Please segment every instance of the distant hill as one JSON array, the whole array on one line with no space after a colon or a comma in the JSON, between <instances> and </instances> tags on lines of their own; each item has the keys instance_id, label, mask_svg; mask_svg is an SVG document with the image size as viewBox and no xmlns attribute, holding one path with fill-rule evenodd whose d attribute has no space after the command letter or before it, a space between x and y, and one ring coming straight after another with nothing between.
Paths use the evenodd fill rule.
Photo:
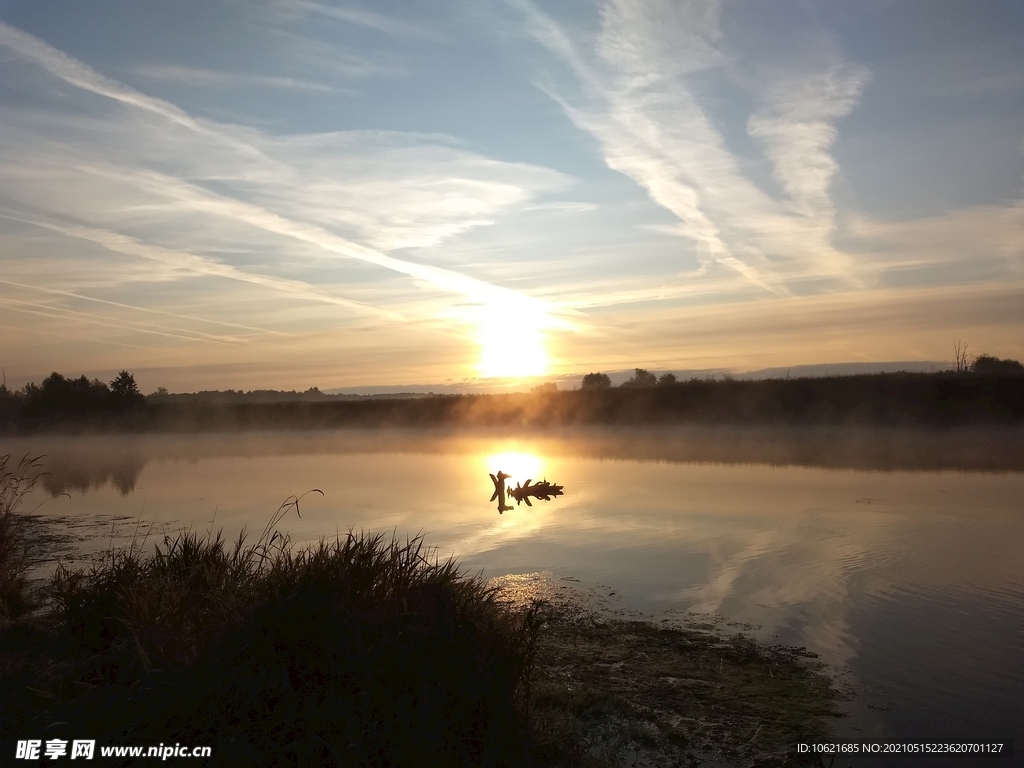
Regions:
<instances>
[{"instance_id":1,"label":"distant hill","mask_svg":"<svg viewBox=\"0 0 1024 768\"><path fill-rule=\"evenodd\" d=\"M764 379L807 378L905 372L931 373L953 369L953 364L947 361L898 361L896 362L867 362L820 364L768 368L742 373L734 374L735 378L756 380Z\"/></svg>"},{"instance_id":2,"label":"distant hill","mask_svg":"<svg viewBox=\"0 0 1024 768\"><path fill-rule=\"evenodd\" d=\"M724 368L690 369L648 368L651 373L659 376L665 373L673 373L682 382L696 377L700 379L729 377L745 380L826 377L833 376L904 372L931 373L951 369L954 365L947 361L892 361L888 362L860 362L823 364L768 368L743 372ZM465 379L455 382L339 387L322 390L325 394L338 395L429 394L484 394L528 391L540 383L555 383L561 390L579 388L585 372L526 379ZM634 375L635 368L616 370L602 370L609 377L613 386L621 385Z\"/></svg>"}]
</instances>

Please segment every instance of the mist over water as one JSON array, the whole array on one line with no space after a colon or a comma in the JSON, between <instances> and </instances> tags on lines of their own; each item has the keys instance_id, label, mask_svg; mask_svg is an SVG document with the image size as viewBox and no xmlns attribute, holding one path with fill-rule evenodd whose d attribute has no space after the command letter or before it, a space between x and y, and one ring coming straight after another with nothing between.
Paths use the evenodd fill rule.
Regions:
<instances>
[{"instance_id":1,"label":"mist over water","mask_svg":"<svg viewBox=\"0 0 1024 768\"><path fill-rule=\"evenodd\" d=\"M808 647L841 671L856 695L840 728L855 737L1019 738L1024 715L1024 678L1019 661L1024 636L1024 432L1010 429L917 430L725 427L660 430L598 429L558 433L387 431L54 437L8 440L3 452L46 454L37 500L50 497L37 513L83 520L140 520L152 539L183 527L258 534L282 500L318 487L325 495L304 497L301 515L281 524L299 544L349 530L394 530L402 537L424 532L428 543L488 576L544 572L550 580L574 579L613 608L651 613L698 612L756 626L760 637ZM565 487L563 496L497 512L489 473L509 473L508 485L545 479ZM110 544L106 535L84 545L98 549ZM117 538L135 532L123 524Z\"/></svg>"}]
</instances>

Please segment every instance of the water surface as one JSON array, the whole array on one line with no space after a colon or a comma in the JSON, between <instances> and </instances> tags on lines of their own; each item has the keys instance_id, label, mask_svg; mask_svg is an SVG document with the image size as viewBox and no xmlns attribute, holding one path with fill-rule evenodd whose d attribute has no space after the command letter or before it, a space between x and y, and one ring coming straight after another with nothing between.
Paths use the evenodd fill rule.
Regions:
<instances>
[{"instance_id":1,"label":"water surface","mask_svg":"<svg viewBox=\"0 0 1024 768\"><path fill-rule=\"evenodd\" d=\"M325 494L303 496L300 513L281 524L298 544L355 529L426 535L428 543L488 576L542 572L552 580L571 579L622 610L703 613L754 626L759 637L807 647L820 654L854 696L839 731L863 738L1020 738L1024 712L1024 453L1020 431L927 432L733 429L685 430L640 432L600 430L555 436L410 432L363 432L52 438L10 441L6 451L46 453L47 470L36 497L52 496L38 511L85 521L141 520L157 533L187 527L259 534L281 500L317 488ZM488 473L511 473L509 484L545 478L564 486L565 496L498 514ZM111 537L98 537L84 546L105 548ZM116 538L136 529L122 524L111 534Z\"/></svg>"}]
</instances>

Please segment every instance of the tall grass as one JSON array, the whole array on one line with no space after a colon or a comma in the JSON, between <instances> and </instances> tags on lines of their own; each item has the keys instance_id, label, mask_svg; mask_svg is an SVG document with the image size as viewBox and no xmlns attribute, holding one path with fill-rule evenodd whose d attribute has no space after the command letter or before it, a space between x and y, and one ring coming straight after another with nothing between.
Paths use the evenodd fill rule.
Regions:
<instances>
[{"instance_id":1,"label":"tall grass","mask_svg":"<svg viewBox=\"0 0 1024 768\"><path fill-rule=\"evenodd\" d=\"M56 623L48 661L22 682L24 700L17 725L44 738L86 733L111 743L181 743L213 746L218 765L505 766L529 764L527 728L528 682L539 624L535 611L512 612L479 577L462 573L454 560L440 560L418 537L406 540L354 533L297 550L270 525L255 545L187 531L166 539L147 556L143 544L127 547L87 570L58 569L49 587ZM299 504L294 498L279 510L280 516Z\"/></svg>"},{"instance_id":2,"label":"tall grass","mask_svg":"<svg viewBox=\"0 0 1024 768\"><path fill-rule=\"evenodd\" d=\"M28 595L26 575L30 564L30 546L26 536L24 521L18 511L25 497L31 490L41 471L40 457L25 456L15 464L10 454L0 456L0 622L20 616L33 605Z\"/></svg>"}]
</instances>

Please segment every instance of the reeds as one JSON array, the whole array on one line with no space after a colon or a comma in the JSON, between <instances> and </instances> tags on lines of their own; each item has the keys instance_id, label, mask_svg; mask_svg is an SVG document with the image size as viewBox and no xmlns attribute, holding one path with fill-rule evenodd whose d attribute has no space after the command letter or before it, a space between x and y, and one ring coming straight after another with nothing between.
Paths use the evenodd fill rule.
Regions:
<instances>
[{"instance_id":1,"label":"reeds","mask_svg":"<svg viewBox=\"0 0 1024 768\"><path fill-rule=\"evenodd\" d=\"M218 535L183 532L144 554L144 543L123 549L87 571L59 568L49 587L56 619L50 661L25 681L26 702L18 725L44 738L89 733L113 743L187 743L213 746L215 756L229 765L496 766L529 764L527 731L528 681L539 623L534 611L511 611L479 576L464 575L454 560L441 560L419 539L353 533L298 550L270 524L256 544L247 544L244 535L230 545ZM299 503L291 498L273 523Z\"/></svg>"},{"instance_id":2,"label":"reeds","mask_svg":"<svg viewBox=\"0 0 1024 768\"><path fill-rule=\"evenodd\" d=\"M33 604L28 594L26 576L30 563L29 543L26 536L24 521L18 511L25 497L30 491L41 472L40 457L25 456L15 464L10 454L0 456L0 622L17 617L26 612Z\"/></svg>"}]
</instances>

